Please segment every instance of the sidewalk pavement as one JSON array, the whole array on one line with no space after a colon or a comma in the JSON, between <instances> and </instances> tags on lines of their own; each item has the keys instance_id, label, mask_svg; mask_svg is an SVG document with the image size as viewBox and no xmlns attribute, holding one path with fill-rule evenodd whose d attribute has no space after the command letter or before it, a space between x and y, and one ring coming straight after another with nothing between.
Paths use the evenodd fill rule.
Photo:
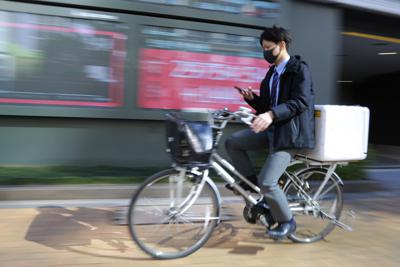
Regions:
<instances>
[{"instance_id":1,"label":"sidewalk pavement","mask_svg":"<svg viewBox=\"0 0 400 267\"><path fill-rule=\"evenodd\" d=\"M239 266L248 267L266 266L331 267L339 266L344 267L398 267L400 260L398 249L400 245L400 217L398 211L399 197L372 199L367 198L346 202L344 209L357 211L353 232L348 232L337 228L322 241L309 244L295 244L288 240L277 243L265 237L265 228L260 225L247 224L242 218L243 204L229 204L228 208L234 219L222 222L215 230L211 239L199 251L185 258L167 261L153 260L139 249L132 240L125 225L113 223L115 208L78 206L70 208L64 206L17 209L0 209L0 228L4 230L0 232L0 266L25 267L37 266L44 267L69 266L106 266L121 267L125 266L146 267L166 267L170 266L211 267Z\"/></svg>"}]
</instances>

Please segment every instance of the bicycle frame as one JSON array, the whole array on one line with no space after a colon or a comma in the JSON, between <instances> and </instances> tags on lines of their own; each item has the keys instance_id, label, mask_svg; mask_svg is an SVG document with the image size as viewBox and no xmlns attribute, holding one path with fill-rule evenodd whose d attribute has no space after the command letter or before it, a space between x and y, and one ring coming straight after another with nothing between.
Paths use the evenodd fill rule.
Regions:
<instances>
[{"instance_id":1,"label":"bicycle frame","mask_svg":"<svg viewBox=\"0 0 400 267\"><path fill-rule=\"evenodd\" d=\"M320 162L304 157L301 155L296 155L294 160L288 165L291 166L298 164L304 164L307 166L294 173L287 171L284 172L289 179L287 182L292 182L296 189L306 200L310 205L308 208L302 207L295 203L289 205L292 212L304 212L312 210L315 216L319 215L315 212L320 212L323 216L331 221L336 225L348 231L351 231L351 227L341 222L332 216L320 210L317 199L322 197L333 188L336 184L334 183L329 187L323 191L324 187L332 176L338 184L343 185L342 180L334 172L337 166L340 165L347 164L347 162L334 162L328 163ZM216 153L214 153L211 158L210 162L211 166L223 180L229 184L244 198L246 202L256 205L263 196L260 188L252 183L235 169L233 165ZM319 167L327 170L322 182L313 196L310 196L303 188L303 181L298 177L298 173L306 169L312 167ZM179 214L183 214L196 200L204 185L206 179L215 191L217 188L212 180L208 176L208 169L203 172L202 178L198 187L179 207L183 208ZM235 178L243 181L256 191L257 197L251 194L238 185ZM219 192L217 197L220 199Z\"/></svg>"},{"instance_id":2,"label":"bicycle frame","mask_svg":"<svg viewBox=\"0 0 400 267\"><path fill-rule=\"evenodd\" d=\"M259 187L255 185L237 171L233 165L216 153L214 153L211 158L210 164L220 177L229 184L248 202L255 205L259 202L255 197L237 184L235 178L243 181L256 191L259 197L262 198L263 196ZM332 187L332 186L322 192L322 190L334 172L334 171L339 163L321 164L309 159L305 159L301 160L294 160L288 165L291 166L298 164L306 164L307 168L310 166L329 166L323 181L317 191L313 196L309 196L302 187L302 180L296 175L301 171L305 169L303 168L296 173L285 171L285 173L290 180L304 197L314 205L318 207L317 199L327 193ZM181 208L189 202L189 208L193 202L194 203L202 189L206 180L212 181L208 176L208 170L205 170L202 174L202 178L199 185L196 190L191 193L183 203L178 207ZM179 168L181 175L185 175L187 169L183 168ZM339 177L335 175L335 177L342 186L344 184ZM192 169L191 172L195 172L199 175L202 173ZM181 213L184 213L188 207L185 207ZM234 177L231 176L228 171L232 173ZM300 211L297 209L293 209L293 211ZM342 162L341 164L346 164Z\"/></svg>"},{"instance_id":3,"label":"bicycle frame","mask_svg":"<svg viewBox=\"0 0 400 267\"><path fill-rule=\"evenodd\" d=\"M255 205L258 201L250 194L237 184L236 181L226 170L227 169L233 173L236 177L245 182L259 194L260 198L262 198L261 189L252 183L246 178L237 171L231 164L216 153L214 153L211 158L211 165L220 177L222 178L229 184L247 201Z\"/></svg>"}]
</instances>

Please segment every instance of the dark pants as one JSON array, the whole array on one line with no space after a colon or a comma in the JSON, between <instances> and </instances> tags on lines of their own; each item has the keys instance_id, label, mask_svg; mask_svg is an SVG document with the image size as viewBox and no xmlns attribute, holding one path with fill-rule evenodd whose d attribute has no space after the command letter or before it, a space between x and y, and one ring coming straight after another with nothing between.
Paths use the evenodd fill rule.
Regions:
<instances>
[{"instance_id":1,"label":"dark pants","mask_svg":"<svg viewBox=\"0 0 400 267\"><path fill-rule=\"evenodd\" d=\"M274 217L279 222L285 222L290 220L293 216L289 208L287 199L284 193L278 185L278 181L286 169L291 160L292 152L288 151L273 151L272 147L273 133L273 128L271 128L266 131L260 133L256 133L249 129L238 131L229 136L225 144L227 152L231 158L236 169L245 176L250 176L255 174L254 169L247 153L250 150L264 150L267 148L269 152L266 160L258 177L258 184L262 191Z\"/></svg>"}]
</instances>

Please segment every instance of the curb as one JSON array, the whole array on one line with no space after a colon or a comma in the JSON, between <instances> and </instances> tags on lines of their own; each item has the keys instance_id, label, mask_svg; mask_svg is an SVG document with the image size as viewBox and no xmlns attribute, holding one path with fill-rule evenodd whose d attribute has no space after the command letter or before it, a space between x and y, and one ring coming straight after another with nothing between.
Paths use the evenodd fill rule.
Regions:
<instances>
[{"instance_id":1,"label":"curb","mask_svg":"<svg viewBox=\"0 0 400 267\"><path fill-rule=\"evenodd\" d=\"M50 186L46 185L38 186L0 186L0 201L36 200L62 200L85 199L130 199L139 185L125 184L121 185L74 185ZM344 193L363 193L389 190L380 183L381 182L369 180L354 180L352 181L344 181ZM232 192L228 191L223 183L218 183L217 186L222 197L229 197L233 196Z\"/></svg>"}]
</instances>

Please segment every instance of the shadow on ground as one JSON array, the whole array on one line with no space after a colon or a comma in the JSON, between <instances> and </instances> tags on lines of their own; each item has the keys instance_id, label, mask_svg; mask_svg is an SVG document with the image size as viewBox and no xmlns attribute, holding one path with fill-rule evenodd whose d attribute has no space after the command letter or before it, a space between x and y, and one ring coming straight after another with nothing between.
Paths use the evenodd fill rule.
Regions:
<instances>
[{"instance_id":1,"label":"shadow on ground","mask_svg":"<svg viewBox=\"0 0 400 267\"><path fill-rule=\"evenodd\" d=\"M138 249L130 237L127 226L116 225L113 221L113 217L114 211L105 209L87 208L83 207L75 208L51 207L43 207L36 209L40 212L32 221L25 236L25 239L56 250L63 250L85 255L90 255L96 257L103 257L119 259L144 260L151 259L142 253L137 253ZM222 222L215 230L211 238L204 247L219 249L229 249L228 253L254 255L265 249L264 245L274 241L267 239L264 235L265 231L263 227L255 225L243 225L241 220Z\"/></svg>"}]
</instances>

